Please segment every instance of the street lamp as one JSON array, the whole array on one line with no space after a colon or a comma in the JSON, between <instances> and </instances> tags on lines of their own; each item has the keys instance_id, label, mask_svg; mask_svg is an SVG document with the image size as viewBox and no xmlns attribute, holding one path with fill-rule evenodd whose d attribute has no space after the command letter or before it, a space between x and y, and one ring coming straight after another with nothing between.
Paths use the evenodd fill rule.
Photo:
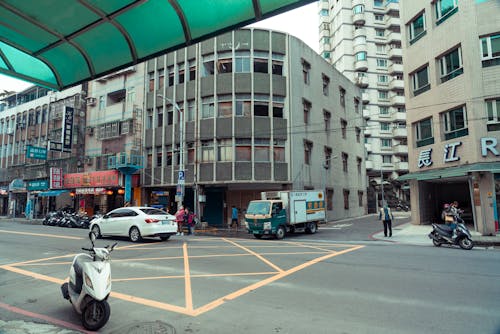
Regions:
<instances>
[{"instance_id":1,"label":"street lamp","mask_svg":"<svg viewBox=\"0 0 500 334\"><path fill-rule=\"evenodd\" d=\"M179 107L176 102L158 93L157 97L162 99L173 105L179 114L179 124L180 122L179 131L179 151L180 149L179 156L180 160L178 177L176 193L179 194L176 196L177 208L183 205L184 189L184 180L185 175L184 170L184 132L183 128L184 124L184 116L183 112Z\"/></svg>"}]
</instances>

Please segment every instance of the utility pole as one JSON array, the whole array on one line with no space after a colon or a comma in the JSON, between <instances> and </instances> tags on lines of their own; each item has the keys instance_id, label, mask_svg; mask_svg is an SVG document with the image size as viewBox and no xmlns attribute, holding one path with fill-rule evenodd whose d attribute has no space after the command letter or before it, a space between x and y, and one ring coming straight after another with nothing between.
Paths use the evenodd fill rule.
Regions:
<instances>
[{"instance_id":1,"label":"utility pole","mask_svg":"<svg viewBox=\"0 0 500 334\"><path fill-rule=\"evenodd\" d=\"M381 191L382 201L381 205L383 208L385 203L384 194L384 183L382 167L381 168L380 172L381 180Z\"/></svg>"},{"instance_id":2,"label":"utility pole","mask_svg":"<svg viewBox=\"0 0 500 334\"><path fill-rule=\"evenodd\" d=\"M184 153L184 113L179 107L176 102L158 93L157 97L162 99L173 105L179 114L179 157L180 161L179 166L178 178L176 190L176 194L177 210L183 205L184 191L185 178Z\"/></svg>"}]
</instances>

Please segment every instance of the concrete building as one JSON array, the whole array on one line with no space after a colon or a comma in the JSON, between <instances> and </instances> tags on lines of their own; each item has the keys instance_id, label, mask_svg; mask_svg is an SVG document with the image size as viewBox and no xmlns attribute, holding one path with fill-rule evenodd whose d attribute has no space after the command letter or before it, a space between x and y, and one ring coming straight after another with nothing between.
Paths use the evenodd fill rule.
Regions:
<instances>
[{"instance_id":1,"label":"concrete building","mask_svg":"<svg viewBox=\"0 0 500 334\"><path fill-rule=\"evenodd\" d=\"M449 0L438 0L433 2L403 1L401 9L401 19L404 25L403 34L403 49L407 114L409 129L409 161L410 173L401 178L410 180L412 199L412 219L414 224L426 224L439 221L443 204L456 200L464 211L464 219L485 236L498 232L498 206L500 198L500 27L498 19L500 15L500 5L499 1Z\"/></svg>"},{"instance_id":2,"label":"concrete building","mask_svg":"<svg viewBox=\"0 0 500 334\"><path fill-rule=\"evenodd\" d=\"M145 98L144 129L145 167L142 180L146 203L172 207L176 193L180 166L184 165L185 184L184 203L199 212L207 222L213 225L227 224L231 220L230 209L234 204L242 212L250 200L260 197L261 191L288 189L325 189L328 219L360 216L366 212L366 178L361 95L359 89L301 41L284 33L257 29L244 29L234 31L149 61L146 68L147 84ZM184 147L185 159L181 165L180 152ZM181 133L185 139L185 145L180 145Z\"/></svg>"},{"instance_id":3,"label":"concrete building","mask_svg":"<svg viewBox=\"0 0 500 334\"><path fill-rule=\"evenodd\" d=\"M399 176L408 172L408 153L403 73L399 8L399 0L324 0L319 2L319 18L320 54L338 70L358 86L362 90L363 112L366 123L364 130L367 151L366 164L368 179L368 212L375 212L382 200L381 184L383 179L384 200L391 206L395 206L399 200L409 204L409 193L407 185L397 180Z\"/></svg>"}]
</instances>

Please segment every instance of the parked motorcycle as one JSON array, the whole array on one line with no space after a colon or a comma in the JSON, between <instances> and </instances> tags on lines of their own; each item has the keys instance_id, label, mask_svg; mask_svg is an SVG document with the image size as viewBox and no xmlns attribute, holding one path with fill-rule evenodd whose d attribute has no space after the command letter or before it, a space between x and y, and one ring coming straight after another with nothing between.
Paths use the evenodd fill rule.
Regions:
<instances>
[{"instance_id":1,"label":"parked motorcycle","mask_svg":"<svg viewBox=\"0 0 500 334\"><path fill-rule=\"evenodd\" d=\"M433 240L433 244L437 247L441 246L443 244L459 245L463 249L469 250L473 248L473 244L470 232L463 223L456 224L455 233L453 233L453 229L450 225L436 224L432 224L433 230L428 236Z\"/></svg>"},{"instance_id":2,"label":"parked motorcycle","mask_svg":"<svg viewBox=\"0 0 500 334\"><path fill-rule=\"evenodd\" d=\"M410 207L409 206L405 204L400 201L399 201L396 206L396 210L399 211L403 210L404 211L406 212L410 210Z\"/></svg>"},{"instance_id":3,"label":"parked motorcycle","mask_svg":"<svg viewBox=\"0 0 500 334\"><path fill-rule=\"evenodd\" d=\"M89 232L89 237L92 244L92 248L81 248L88 253L77 254L74 258L70 268L69 277L69 282L64 283L61 287L62 294L65 299L69 300L76 312L81 315L82 324L86 329L94 331L104 326L108 321L110 314L110 307L107 300L111 291L111 278L110 255L117 243L103 248L97 248L94 244L96 237L95 233Z\"/></svg>"}]
</instances>

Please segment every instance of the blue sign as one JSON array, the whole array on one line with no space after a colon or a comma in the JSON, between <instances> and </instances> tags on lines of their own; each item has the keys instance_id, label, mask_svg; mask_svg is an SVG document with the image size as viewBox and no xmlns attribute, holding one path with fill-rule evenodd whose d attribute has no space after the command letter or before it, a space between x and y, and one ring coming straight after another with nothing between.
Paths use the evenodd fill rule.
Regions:
<instances>
[{"instance_id":1,"label":"blue sign","mask_svg":"<svg viewBox=\"0 0 500 334\"><path fill-rule=\"evenodd\" d=\"M27 145L26 148L27 148L26 153L26 157L28 158L35 159L46 160L47 158L47 149L43 147L37 147L29 145Z\"/></svg>"},{"instance_id":2,"label":"blue sign","mask_svg":"<svg viewBox=\"0 0 500 334\"><path fill-rule=\"evenodd\" d=\"M27 190L29 191L46 190L49 188L49 184L48 180L34 180L32 181L28 181L27 184Z\"/></svg>"}]
</instances>

